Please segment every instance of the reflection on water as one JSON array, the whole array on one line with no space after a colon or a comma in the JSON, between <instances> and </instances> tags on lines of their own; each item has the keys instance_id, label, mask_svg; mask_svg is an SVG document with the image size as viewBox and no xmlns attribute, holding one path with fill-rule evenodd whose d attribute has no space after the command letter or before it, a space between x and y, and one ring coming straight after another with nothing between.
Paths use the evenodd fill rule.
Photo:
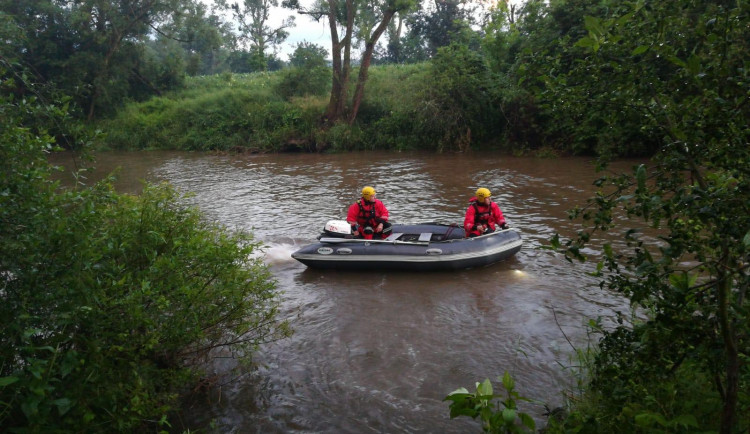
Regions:
<instances>
[{"instance_id":1,"label":"reflection on water","mask_svg":"<svg viewBox=\"0 0 750 434\"><path fill-rule=\"evenodd\" d=\"M584 159L536 160L484 154L452 155L363 153L332 155L223 155L166 152L99 154L92 180L121 166L116 187L122 191L139 193L141 179L170 182L178 188L195 194L189 199L210 217L232 228L251 230L264 245L264 256L283 291L284 311L296 331L292 338L262 347L256 358L259 370L228 380L210 399L192 401L178 430L203 427L213 419L224 432L478 432L475 420L448 420L447 404L441 400L458 387L472 388L475 382L511 371L522 394L539 402L524 407L542 423L543 403L558 406L569 379L562 366L569 366L572 352L565 336L577 344L584 344L588 318L611 318L628 307L624 301L598 290L597 282L586 274L592 265L572 266L558 255L537 249L556 232L574 233L577 229L564 212L586 200L595 176L592 163ZM513 259L484 268L455 272L413 273L312 271L289 257L294 250L314 240L327 220L342 218L363 185L373 185L396 223L461 222L469 199L478 186L489 187L511 225L521 230L525 246ZM69 167L70 156L58 155L53 159ZM636 163L623 162L622 169Z\"/></svg>"}]
</instances>

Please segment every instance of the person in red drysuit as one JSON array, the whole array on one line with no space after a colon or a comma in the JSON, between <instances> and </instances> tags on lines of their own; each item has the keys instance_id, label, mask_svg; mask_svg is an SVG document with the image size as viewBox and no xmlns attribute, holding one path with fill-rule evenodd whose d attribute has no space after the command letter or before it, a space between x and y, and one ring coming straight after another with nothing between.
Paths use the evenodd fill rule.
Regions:
<instances>
[{"instance_id":1,"label":"person in red drysuit","mask_svg":"<svg viewBox=\"0 0 750 434\"><path fill-rule=\"evenodd\" d=\"M392 230L392 225L388 221L389 214L387 209L383 203L375 197L376 193L374 187L366 186L362 190L360 199L349 207L346 220L352 226L352 234L367 239L372 239L375 234L381 238L386 238Z\"/></svg>"},{"instance_id":2,"label":"person in red drysuit","mask_svg":"<svg viewBox=\"0 0 750 434\"><path fill-rule=\"evenodd\" d=\"M508 227L502 212L497 204L491 200L491 193L489 189L485 188L479 188L476 192L475 197L471 197L470 204L465 214L464 227L467 237L473 237L488 233L494 232L498 227L502 229L507 229Z\"/></svg>"}]
</instances>

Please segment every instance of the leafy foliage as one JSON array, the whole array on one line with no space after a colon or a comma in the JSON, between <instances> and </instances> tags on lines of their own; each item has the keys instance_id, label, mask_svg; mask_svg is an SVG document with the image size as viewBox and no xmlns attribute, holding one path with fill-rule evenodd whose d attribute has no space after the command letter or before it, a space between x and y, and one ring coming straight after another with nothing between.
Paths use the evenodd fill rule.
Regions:
<instances>
[{"instance_id":1,"label":"leafy foliage","mask_svg":"<svg viewBox=\"0 0 750 434\"><path fill-rule=\"evenodd\" d=\"M293 53L289 57L289 62L291 66L306 69L312 69L326 66L326 58L328 54L327 50L323 47L316 44L307 42L307 41L298 43Z\"/></svg>"},{"instance_id":2,"label":"leafy foliage","mask_svg":"<svg viewBox=\"0 0 750 434\"><path fill-rule=\"evenodd\" d=\"M0 35L4 41L11 41L5 49L35 75L35 82L49 83L68 94L89 119L108 112L126 98L140 99L162 91L156 84L160 79L152 73L174 76L166 82L175 82L181 71L165 71L150 62L155 58L146 56L141 41L156 26L169 26L174 22L181 0L139 0L130 2L66 1L31 0L22 2L3 0L0 4L3 20L7 21L0 31L16 33L12 38L5 34Z\"/></svg>"},{"instance_id":3,"label":"leafy foliage","mask_svg":"<svg viewBox=\"0 0 750 434\"><path fill-rule=\"evenodd\" d=\"M217 0L216 3L220 9L226 12L231 11L238 28L238 40L249 43L248 72L264 71L268 69L275 55L266 53L267 49L277 47L286 40L289 35L287 29L295 26L295 16L286 17L278 26L270 24L270 16L272 9L279 6L278 0L244 0L240 2L229 3L225 0Z\"/></svg>"},{"instance_id":4,"label":"leafy foliage","mask_svg":"<svg viewBox=\"0 0 750 434\"><path fill-rule=\"evenodd\" d=\"M363 99L370 66L378 40L387 29L396 14L412 9L418 4L418 0L381 0L370 2L364 2L324 0L315 3L311 6L301 6L299 0L287 0L282 3L285 7L297 9L299 13L309 15L319 20L325 16L331 30L332 82L328 107L321 119L325 129L339 122L345 122L352 126L356 118ZM359 42L364 45L359 64L359 72L351 99L349 99L351 72L352 74L351 51Z\"/></svg>"},{"instance_id":5,"label":"leafy foliage","mask_svg":"<svg viewBox=\"0 0 750 434\"><path fill-rule=\"evenodd\" d=\"M497 99L492 76L485 61L478 53L471 51L465 45L452 45L440 49L437 56L431 62L428 79L429 85L424 87L423 103L420 115L423 120L422 133L438 142L438 150L450 149L454 146L463 151L469 150L472 143L487 140L494 135L499 134L498 129L503 125L495 122L499 115L496 110Z\"/></svg>"},{"instance_id":6,"label":"leafy foliage","mask_svg":"<svg viewBox=\"0 0 750 434\"><path fill-rule=\"evenodd\" d=\"M463 44L467 42L467 34L473 33L470 26L476 23L474 18L476 10L470 2L452 0L432 3L425 2L420 10L406 16L408 32L401 42L409 48L401 51L402 58L395 57L393 61L402 62L406 60L417 61L424 60L434 57L440 48L449 46L453 44Z\"/></svg>"},{"instance_id":7,"label":"leafy foliage","mask_svg":"<svg viewBox=\"0 0 750 434\"><path fill-rule=\"evenodd\" d=\"M299 43L290 58L290 63L291 67L281 72L282 76L278 85L277 91L283 98L287 99L297 96L322 95L329 91L330 83L330 70L326 64L327 51L322 47L309 43Z\"/></svg>"},{"instance_id":8,"label":"leafy foliage","mask_svg":"<svg viewBox=\"0 0 750 434\"><path fill-rule=\"evenodd\" d=\"M279 303L273 280L259 259L252 259L259 246L248 234L234 233L204 220L196 209L183 207L181 197L167 186L147 186L140 197L117 195L107 183L72 191L62 191L49 179L50 169L44 156L53 146L53 139L22 124L30 114L47 114L49 109L30 100L0 99L0 165L0 315L3 332L0 338L0 425L12 432L134 431L151 424L151 429L168 426L167 413L174 404L178 391L201 374L200 365L218 354L248 356L257 344L288 335L288 325L275 319Z\"/></svg>"},{"instance_id":9,"label":"leafy foliage","mask_svg":"<svg viewBox=\"0 0 750 434\"><path fill-rule=\"evenodd\" d=\"M518 401L529 401L521 396L515 390L515 383L509 373L505 372L501 380L502 384L506 391L505 395L494 394L491 382L487 379L481 383L476 383L476 393L470 393L464 388L458 389L447 396L443 401L451 401L450 408L450 417L468 416L474 418L481 417L483 431L489 433L508 433L535 432L535 422L528 414L518 411L517 405ZM494 399L500 399L496 404Z\"/></svg>"},{"instance_id":10,"label":"leafy foliage","mask_svg":"<svg viewBox=\"0 0 750 434\"><path fill-rule=\"evenodd\" d=\"M290 143L306 141L320 114L320 109L324 102L303 102L295 103L283 101L276 92L281 75L255 73L248 75L227 74L220 76L190 78L189 83L190 87L184 91L151 100L145 103L130 104L111 121L100 123L106 135L102 142L103 146L126 149L152 149L157 148L199 150L217 150L246 149L259 151L282 150Z\"/></svg>"},{"instance_id":11,"label":"leafy foliage","mask_svg":"<svg viewBox=\"0 0 750 434\"><path fill-rule=\"evenodd\" d=\"M578 80L580 91L592 96L589 100L611 123L637 121L650 133L659 132L660 146L651 166L640 165L630 174L604 177L596 183L603 189L586 207L574 210L570 217L580 217L592 227L564 244L568 257L584 259L581 248L598 232L620 227L619 215L643 222L624 231L624 240L630 250L617 252L604 245L601 263L602 287L622 294L648 314L647 320L605 333L590 385L607 402L606 416L598 418L601 429L618 426L618 430L633 429L633 424L730 432L747 430L749 397L744 391L750 383L747 292L750 281L747 264L750 253L750 170L750 142L747 67L748 37L744 20L750 11L745 3L726 5L691 1L642 4L627 1L619 14L607 19L587 17L588 34L577 44L590 50L592 55L568 74ZM646 243L640 234L643 224L658 232L659 243ZM580 76L606 71L607 85ZM675 401L674 396L690 397Z\"/></svg>"}]
</instances>

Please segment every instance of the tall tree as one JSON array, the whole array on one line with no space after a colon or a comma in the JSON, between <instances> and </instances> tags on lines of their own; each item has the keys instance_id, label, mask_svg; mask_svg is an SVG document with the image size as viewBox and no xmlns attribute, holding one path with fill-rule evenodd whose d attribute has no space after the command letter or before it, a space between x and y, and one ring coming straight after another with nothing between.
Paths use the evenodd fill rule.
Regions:
<instances>
[{"instance_id":1,"label":"tall tree","mask_svg":"<svg viewBox=\"0 0 750 434\"><path fill-rule=\"evenodd\" d=\"M435 0L431 3L426 3L423 9L408 17L407 23L410 36L421 41L422 48L425 52L426 57L430 58L435 55L440 47L444 47L463 38L463 33L469 30L474 21L475 4L468 0Z\"/></svg>"},{"instance_id":2,"label":"tall tree","mask_svg":"<svg viewBox=\"0 0 750 434\"><path fill-rule=\"evenodd\" d=\"M387 30L387 44L384 57L386 61L389 61L393 63L400 63L404 61L404 57L402 51L402 36L404 29L404 12L399 12L393 20L389 24Z\"/></svg>"},{"instance_id":3,"label":"tall tree","mask_svg":"<svg viewBox=\"0 0 750 434\"><path fill-rule=\"evenodd\" d=\"M331 35L332 65L332 86L330 100L324 116L324 122L330 125L343 119L351 125L355 120L363 97L369 69L377 42L385 31L396 13L415 7L419 0L374 0L370 1L360 0L320 0L309 8L302 7L297 0L287 0L283 6L297 9L298 13L312 16L316 20L327 18ZM347 110L349 80L352 69L352 48L356 42L355 38L364 45L360 61L359 72L353 97Z\"/></svg>"},{"instance_id":4,"label":"tall tree","mask_svg":"<svg viewBox=\"0 0 750 434\"><path fill-rule=\"evenodd\" d=\"M126 96L137 96L141 92L151 93L156 87L141 69L144 64L143 47L144 39L155 33L162 32L184 11L184 6L189 0L33 0L19 2L14 0L0 0L0 11L12 20L12 27L18 28L24 37L12 41L12 47L18 58L36 74L38 81L52 83L72 95L83 109L89 119L94 118L99 110L105 109Z\"/></svg>"},{"instance_id":5,"label":"tall tree","mask_svg":"<svg viewBox=\"0 0 750 434\"><path fill-rule=\"evenodd\" d=\"M233 16L238 24L239 38L240 42L248 42L251 55L251 70L267 70L269 59L276 56L269 56L265 53L270 48L276 47L288 38L287 29L295 26L295 20L293 16L288 17L278 26L271 26L269 22L271 9L279 5L278 0L245 0L241 3L226 4L226 0L221 0L217 3L220 8L231 9Z\"/></svg>"},{"instance_id":6,"label":"tall tree","mask_svg":"<svg viewBox=\"0 0 750 434\"><path fill-rule=\"evenodd\" d=\"M214 12L209 12L207 6L202 3L196 3L188 6L187 13L177 28L177 41L183 49L186 66L186 72L190 75L203 75L216 73L227 67L225 63L229 53L236 45L236 37L232 32L231 25ZM166 42L171 39L164 37L159 37Z\"/></svg>"},{"instance_id":7,"label":"tall tree","mask_svg":"<svg viewBox=\"0 0 750 434\"><path fill-rule=\"evenodd\" d=\"M290 66L310 69L326 66L326 58L328 54L327 50L323 47L306 41L298 43L293 53L289 57Z\"/></svg>"},{"instance_id":8,"label":"tall tree","mask_svg":"<svg viewBox=\"0 0 750 434\"><path fill-rule=\"evenodd\" d=\"M86 35L85 42L96 45L94 66L91 79L91 91L87 117L93 119L100 98L109 90L109 80L117 74L126 79L128 74L122 70L127 56L135 54L138 49L131 41L145 38L152 29L156 30L160 24L170 20L173 11L181 11L180 0L141 0L129 1L123 0L116 2L100 0L88 0L80 2L65 2L70 4L73 22L79 34Z\"/></svg>"}]
</instances>

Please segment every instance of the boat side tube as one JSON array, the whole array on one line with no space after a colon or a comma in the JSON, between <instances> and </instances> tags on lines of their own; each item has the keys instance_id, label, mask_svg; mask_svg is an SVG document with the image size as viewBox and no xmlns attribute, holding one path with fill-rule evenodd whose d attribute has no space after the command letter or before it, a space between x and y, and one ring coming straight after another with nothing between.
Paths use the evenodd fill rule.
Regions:
<instances>
[{"instance_id":1,"label":"boat side tube","mask_svg":"<svg viewBox=\"0 0 750 434\"><path fill-rule=\"evenodd\" d=\"M374 268L412 270L439 270L471 268L490 264L512 256L521 249L522 243L520 235L511 228L471 238L451 239L439 241L420 241L416 238L419 234L410 233L409 241L402 241L398 238L379 240L324 238L316 244L306 246L294 253L292 257L308 266L316 268L343 269L363 269L370 270Z\"/></svg>"}]
</instances>

